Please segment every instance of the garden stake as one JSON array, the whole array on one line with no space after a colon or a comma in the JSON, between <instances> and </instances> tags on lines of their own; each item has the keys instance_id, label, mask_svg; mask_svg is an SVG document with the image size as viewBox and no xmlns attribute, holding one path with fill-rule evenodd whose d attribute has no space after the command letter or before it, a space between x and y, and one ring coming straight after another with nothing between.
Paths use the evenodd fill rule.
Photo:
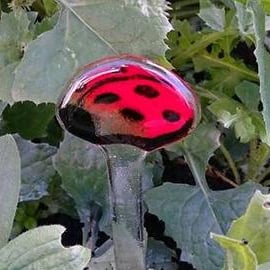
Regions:
<instances>
[{"instance_id":1,"label":"garden stake","mask_svg":"<svg viewBox=\"0 0 270 270\"><path fill-rule=\"evenodd\" d=\"M199 117L199 106L190 86L175 74L142 57L125 55L104 59L84 67L79 72L68 84L58 108L58 119L63 127L76 136L95 144L100 145L106 157L107 162L110 196L115 262L117 270L146 270L145 258L146 246L143 215L142 184L141 177L144 158L147 152L155 150L187 136L197 124Z\"/></svg>"}]
</instances>

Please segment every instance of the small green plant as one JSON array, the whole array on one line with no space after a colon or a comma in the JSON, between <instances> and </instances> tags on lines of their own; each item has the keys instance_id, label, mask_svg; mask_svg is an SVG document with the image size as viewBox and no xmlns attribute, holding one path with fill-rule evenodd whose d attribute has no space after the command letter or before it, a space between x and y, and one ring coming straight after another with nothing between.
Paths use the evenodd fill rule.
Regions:
<instances>
[{"instance_id":1,"label":"small green plant","mask_svg":"<svg viewBox=\"0 0 270 270\"><path fill-rule=\"evenodd\" d=\"M1 177L0 200L0 216L1 214L0 229L1 234L0 243L0 269L49 269L59 269L60 265L64 269L83 269L87 264L90 259L90 250L80 246L76 246L68 248L64 248L61 243L61 235L66 229L59 225L44 226L30 230L13 239L8 241L10 234L17 204L19 198L20 182L21 177L20 174L21 171L19 159L19 153L15 141L9 134L0 138L0 166L5 174L5 178ZM23 225L33 227L30 221L25 221Z\"/></svg>"}]
</instances>

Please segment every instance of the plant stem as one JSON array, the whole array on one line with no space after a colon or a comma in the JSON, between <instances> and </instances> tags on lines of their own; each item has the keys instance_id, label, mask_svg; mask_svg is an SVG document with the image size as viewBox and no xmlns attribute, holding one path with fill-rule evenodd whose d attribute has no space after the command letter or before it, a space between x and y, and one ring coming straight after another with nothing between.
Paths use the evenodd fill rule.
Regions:
<instances>
[{"instance_id":1,"label":"plant stem","mask_svg":"<svg viewBox=\"0 0 270 270\"><path fill-rule=\"evenodd\" d=\"M146 244L143 224L144 224L143 215L144 217L142 194L142 187L141 174L143 162L146 152L129 145L108 145L103 148L107 161L108 174L112 220L113 238L116 270L146 270L145 260Z\"/></svg>"},{"instance_id":2,"label":"plant stem","mask_svg":"<svg viewBox=\"0 0 270 270\"><path fill-rule=\"evenodd\" d=\"M241 181L240 176L238 172L237 168L229 152L223 144L220 144L220 149L228 163L231 169L235 179L235 181L239 186L241 183Z\"/></svg>"}]
</instances>

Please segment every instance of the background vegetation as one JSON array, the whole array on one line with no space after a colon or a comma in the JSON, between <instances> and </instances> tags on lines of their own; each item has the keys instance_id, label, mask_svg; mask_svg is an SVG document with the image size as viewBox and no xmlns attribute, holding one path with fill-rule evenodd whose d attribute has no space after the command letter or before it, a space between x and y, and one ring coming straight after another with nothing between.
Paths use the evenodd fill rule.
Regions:
<instances>
[{"instance_id":1,"label":"background vegetation","mask_svg":"<svg viewBox=\"0 0 270 270\"><path fill-rule=\"evenodd\" d=\"M0 40L0 201L0 269L82 269L87 266L95 270L112 269L113 265L109 237L111 233L110 227L105 162L98 148L62 131L55 118L55 104L66 82L80 66L105 56L126 53L145 55L174 70L192 84L200 99L202 110L202 120L195 132L184 141L150 154L146 161L144 175L145 200L148 210L145 217L145 226L149 235L147 259L153 269L173 270L178 269L217 270L224 269L265 270L270 268L270 252L269 213L270 197L266 195L270 181L270 75L269 38L267 32L270 28L270 0L178 0L168 3L162 0L106 0L102 1L42 0L1 0ZM60 225L38 227L52 223L65 225L67 231ZM63 244L67 246L78 244L85 246L74 246L64 250ZM90 249L96 253L90 262Z\"/></svg>"}]
</instances>

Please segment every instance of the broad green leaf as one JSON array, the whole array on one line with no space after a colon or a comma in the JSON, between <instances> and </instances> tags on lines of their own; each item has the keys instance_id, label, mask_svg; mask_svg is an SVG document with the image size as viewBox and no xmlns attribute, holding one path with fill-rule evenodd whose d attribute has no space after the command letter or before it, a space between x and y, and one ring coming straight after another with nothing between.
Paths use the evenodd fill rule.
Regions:
<instances>
[{"instance_id":1,"label":"broad green leaf","mask_svg":"<svg viewBox=\"0 0 270 270\"><path fill-rule=\"evenodd\" d=\"M244 240L240 241L241 240L236 240L222 235L212 234L211 233L212 238L220 244L220 246L224 248L226 252L226 255L227 259L225 265L224 270L236 270L240 269L251 270L257 270L257 262L255 254L245 242Z\"/></svg>"},{"instance_id":2,"label":"broad green leaf","mask_svg":"<svg viewBox=\"0 0 270 270\"><path fill-rule=\"evenodd\" d=\"M193 264L196 268L205 270L212 269L220 270L223 263L223 255L220 249L209 238L210 231L217 233L224 233L229 227L230 222L243 212L252 193L253 195L256 186L252 184L245 185L232 190L214 192L209 190L205 177L205 172L208 160L213 153L219 146L219 137L220 133L210 124L201 124L183 143L173 145L169 149L179 153L183 154L194 176L197 186L178 185L167 183L160 187L153 189L146 193L146 201L150 212L155 214L161 218L166 224L166 234L172 237L177 243L182 250L181 259Z\"/></svg>"},{"instance_id":3,"label":"broad green leaf","mask_svg":"<svg viewBox=\"0 0 270 270\"><path fill-rule=\"evenodd\" d=\"M238 240L244 239L248 244L251 249L255 254L257 258L258 264L266 263L270 261L270 234L269 230L270 220L270 195L263 195L260 191L256 191L250 202L245 214L238 219L233 222L230 229L227 234L228 237Z\"/></svg>"},{"instance_id":4,"label":"broad green leaf","mask_svg":"<svg viewBox=\"0 0 270 270\"><path fill-rule=\"evenodd\" d=\"M11 230L19 196L20 184L20 176L21 172L20 167L20 158L16 143L11 135L7 135L0 138L0 218L0 248L4 246L8 240Z\"/></svg>"},{"instance_id":5,"label":"broad green leaf","mask_svg":"<svg viewBox=\"0 0 270 270\"><path fill-rule=\"evenodd\" d=\"M26 101L24 102L18 102L12 105L13 106L8 105L5 109L2 115L4 120L3 125L6 132L11 133L19 133L23 138L28 139L40 138L48 136L48 131L47 129L49 124L55 116L55 104L47 104L43 103L38 105L30 101Z\"/></svg>"},{"instance_id":6,"label":"broad green leaf","mask_svg":"<svg viewBox=\"0 0 270 270\"><path fill-rule=\"evenodd\" d=\"M265 47L264 41L265 37L265 13L257 0L250 0L250 4L252 12L254 28L255 31L256 43L255 55L257 60L258 66L258 70L260 82L260 91L261 99L263 106L263 112L262 112L265 124L266 134L266 143L270 146L270 94L269 90L270 86L270 77L268 73L270 69L270 56Z\"/></svg>"},{"instance_id":7,"label":"broad green leaf","mask_svg":"<svg viewBox=\"0 0 270 270\"><path fill-rule=\"evenodd\" d=\"M14 72L22 57L25 48L32 38L32 35L28 29L30 23L25 12L21 11L16 13L12 12L8 14L2 13L1 17L0 28L0 79L1 83L0 92L0 99L4 101L12 103L13 99L11 93L12 84L14 80Z\"/></svg>"},{"instance_id":8,"label":"broad green leaf","mask_svg":"<svg viewBox=\"0 0 270 270\"><path fill-rule=\"evenodd\" d=\"M96 203L102 206L103 214L103 220L105 224L108 222L109 214L107 179L107 173L105 159L100 149L96 146L73 136L66 132L65 138L57 154L54 158L54 166L62 178L62 186L75 201L77 210L80 215L82 222L89 217L90 217L92 208Z\"/></svg>"},{"instance_id":9,"label":"broad green leaf","mask_svg":"<svg viewBox=\"0 0 270 270\"><path fill-rule=\"evenodd\" d=\"M200 10L199 14L198 14L201 19L205 21L206 24L211 28L217 31L221 31L224 29L225 23L225 8L219 8L214 5L210 0L200 0Z\"/></svg>"},{"instance_id":10,"label":"broad green leaf","mask_svg":"<svg viewBox=\"0 0 270 270\"><path fill-rule=\"evenodd\" d=\"M47 190L49 182L52 177L55 173L55 170L52 164L52 157L57 153L57 148L46 144L35 144L25 140L18 136L14 136L17 144L21 159L21 173L22 181L20 193L20 201L36 200L39 199L48 193Z\"/></svg>"},{"instance_id":11,"label":"broad green leaf","mask_svg":"<svg viewBox=\"0 0 270 270\"><path fill-rule=\"evenodd\" d=\"M235 91L237 95L241 100L245 106L251 110L258 111L258 107L260 100L259 87L257 84L247 81L242 81L237 87L236 85Z\"/></svg>"},{"instance_id":12,"label":"broad green leaf","mask_svg":"<svg viewBox=\"0 0 270 270\"><path fill-rule=\"evenodd\" d=\"M260 190L263 192L267 192L269 188L262 187L261 185L251 182L247 182L237 188L221 191L211 191L210 197L210 201L213 202L213 208L220 225L223 232L227 232L231 226L231 222L241 216L247 208L248 204L256 190Z\"/></svg>"},{"instance_id":13,"label":"broad green leaf","mask_svg":"<svg viewBox=\"0 0 270 270\"><path fill-rule=\"evenodd\" d=\"M194 243L190 242L189 244L184 241L187 245L185 248L180 235L177 238L173 237L182 250L182 259L191 263L200 269L212 269L217 264L221 265L222 255L212 242L208 243L209 239L208 230L210 226L214 232L218 233L222 232L210 200L210 191L207 185L205 177L205 172L208 161L210 157L219 145L219 137L220 133L210 124L202 124L187 138L180 144L176 144L169 148L176 152L181 152L184 156L191 170L196 182L197 187L187 186L184 185L182 190L177 188L177 185L174 187L167 184L168 189L173 189L177 190L176 194L182 198L182 201L177 201L180 213L177 216L181 215L180 204L183 203L183 208L187 201L193 201L190 203L196 205L197 209L190 209L190 212L197 213L203 209L202 216L207 217L206 228L197 228L200 233L193 242L200 242L200 247L204 250L200 250L201 255L208 258L205 268L203 268L200 255L194 256ZM156 208L153 208L153 200L149 210L157 215L165 221L163 214L156 211ZM176 232L175 228L169 228L169 235L179 233L179 231ZM212 248L214 248L217 254L216 259L212 258ZM173 215L173 211L177 210L173 206L171 210L167 213ZM190 222L195 216L193 217L185 217L186 221ZM163 190L164 194L171 196L169 191ZM175 220L173 227L179 225L179 221ZM159 190L158 196L163 196ZM202 142L201 138L205 138ZM190 237L186 233L187 238Z\"/></svg>"},{"instance_id":14,"label":"broad green leaf","mask_svg":"<svg viewBox=\"0 0 270 270\"><path fill-rule=\"evenodd\" d=\"M15 100L31 100L37 103L44 102L56 102L59 95L65 84L78 68L90 62L109 55L116 55L119 53L131 53L152 56L165 54L166 46L163 41L167 32L171 27L161 8L155 4L157 2L162 3L166 8L165 1L143 1L137 2L121 0L112 1L108 0L100 2L95 0L87 1L82 0L76 1L66 0L62 0L63 9L58 23L52 31L46 32L28 46L23 59L16 71L15 80L13 86L13 96Z\"/></svg>"},{"instance_id":15,"label":"broad green leaf","mask_svg":"<svg viewBox=\"0 0 270 270\"><path fill-rule=\"evenodd\" d=\"M25 232L7 244L4 248L0 249L0 269L19 270L17 269L26 270L38 269L47 270L75 270L73 269L83 270L90 259L91 254L90 250L81 246L75 246L68 248L64 248L61 243L61 236L65 229L65 228L59 225L53 225L49 226L44 226Z\"/></svg>"},{"instance_id":16,"label":"broad green leaf","mask_svg":"<svg viewBox=\"0 0 270 270\"><path fill-rule=\"evenodd\" d=\"M258 186L248 183L232 190L220 191L212 191L208 193L207 198L199 187L180 184L165 183L162 186L154 188L146 193L145 199L150 212L156 215L165 222L165 234L173 238L176 242L178 247L182 249L181 259L190 262L196 269L205 270L218 270L222 269L223 261L223 254L218 246L210 238L210 232L225 233L233 220L243 214L250 198Z\"/></svg>"}]
</instances>

